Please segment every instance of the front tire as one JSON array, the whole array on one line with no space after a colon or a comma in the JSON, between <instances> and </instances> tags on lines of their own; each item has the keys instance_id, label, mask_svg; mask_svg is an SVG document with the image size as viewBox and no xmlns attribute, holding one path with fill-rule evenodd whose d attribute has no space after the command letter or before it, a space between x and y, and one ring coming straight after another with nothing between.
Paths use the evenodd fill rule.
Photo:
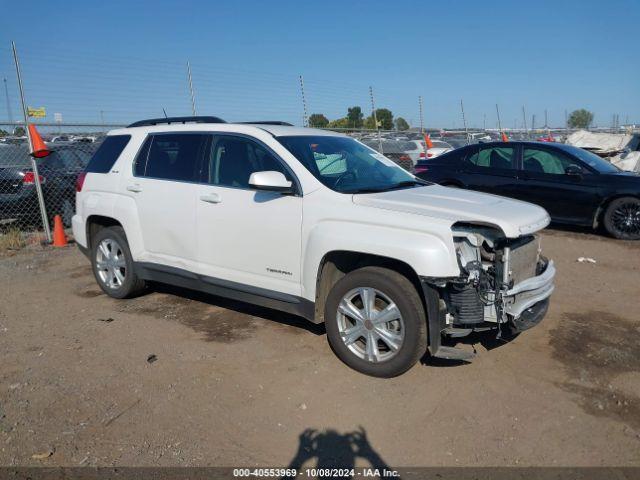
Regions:
<instances>
[{"instance_id":1,"label":"front tire","mask_svg":"<svg viewBox=\"0 0 640 480\"><path fill-rule=\"evenodd\" d=\"M414 285L404 276L392 270L379 267L364 267L349 273L337 282L329 293L325 306L325 323L329 344L338 358L351 368L367 375L388 378L398 376L410 369L426 351L427 340L426 316L421 299Z\"/></svg>"},{"instance_id":2,"label":"front tire","mask_svg":"<svg viewBox=\"0 0 640 480\"><path fill-rule=\"evenodd\" d=\"M95 278L101 289L109 296L120 299L133 297L141 293L145 287L145 282L137 276L134 270L134 264L123 227L117 226L100 229L92 239L91 261Z\"/></svg>"},{"instance_id":3,"label":"front tire","mask_svg":"<svg viewBox=\"0 0 640 480\"><path fill-rule=\"evenodd\" d=\"M636 240L640 239L640 199L633 197L622 197L612 201L607 208L604 215L604 224L605 228L609 234L618 239L631 240Z\"/></svg>"}]
</instances>

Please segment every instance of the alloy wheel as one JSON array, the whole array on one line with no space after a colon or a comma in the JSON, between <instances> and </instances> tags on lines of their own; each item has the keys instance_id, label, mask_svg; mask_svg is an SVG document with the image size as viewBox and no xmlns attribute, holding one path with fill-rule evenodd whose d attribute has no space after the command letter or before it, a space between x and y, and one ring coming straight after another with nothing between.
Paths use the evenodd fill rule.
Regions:
<instances>
[{"instance_id":1,"label":"alloy wheel","mask_svg":"<svg viewBox=\"0 0 640 480\"><path fill-rule=\"evenodd\" d=\"M97 248L96 259L96 266L99 278L103 284L112 289L119 289L123 284L126 277L126 262L123 251L119 243L113 239L108 238L101 241Z\"/></svg>"},{"instance_id":2,"label":"alloy wheel","mask_svg":"<svg viewBox=\"0 0 640 480\"><path fill-rule=\"evenodd\" d=\"M400 350L404 341L405 333L404 321L398 307L386 294L374 288L366 287L360 287L350 291L343 297L338 306L337 319L340 337L347 348L353 353L360 358L373 363L386 361L394 357Z\"/></svg>"},{"instance_id":3,"label":"alloy wheel","mask_svg":"<svg viewBox=\"0 0 640 480\"><path fill-rule=\"evenodd\" d=\"M636 235L640 234L640 204L633 202L627 202L629 203L624 203L618 206L611 216L612 222L614 226L620 233L628 235Z\"/></svg>"}]
</instances>

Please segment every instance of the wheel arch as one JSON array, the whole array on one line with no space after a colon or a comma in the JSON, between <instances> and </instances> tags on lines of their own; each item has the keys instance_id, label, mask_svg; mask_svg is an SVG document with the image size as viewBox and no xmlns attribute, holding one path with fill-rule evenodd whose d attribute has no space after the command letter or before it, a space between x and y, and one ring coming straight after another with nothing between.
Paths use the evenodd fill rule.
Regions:
<instances>
[{"instance_id":1,"label":"wheel arch","mask_svg":"<svg viewBox=\"0 0 640 480\"><path fill-rule=\"evenodd\" d=\"M122 223L114 218L107 216L103 215L93 214L88 217L86 221L86 229L87 247L90 251L92 247L92 240L96 233L101 229L110 227L114 226L118 226L123 227Z\"/></svg>"},{"instance_id":2,"label":"wheel arch","mask_svg":"<svg viewBox=\"0 0 640 480\"><path fill-rule=\"evenodd\" d=\"M324 306L328 295L334 285L342 278L349 273L360 268L371 266L383 267L397 272L406 277L414 286L425 307L425 299L417 272L407 262L390 257L369 253L347 250L333 250L324 255L318 267L315 294L315 323L322 323L324 319Z\"/></svg>"},{"instance_id":3,"label":"wheel arch","mask_svg":"<svg viewBox=\"0 0 640 480\"><path fill-rule=\"evenodd\" d=\"M632 193L615 193L605 198L600 204L597 208L594 214L592 223L592 227L595 229L602 225L603 221L603 217L609 205L614 201L618 199L628 197L635 198L640 200L640 195Z\"/></svg>"}]
</instances>

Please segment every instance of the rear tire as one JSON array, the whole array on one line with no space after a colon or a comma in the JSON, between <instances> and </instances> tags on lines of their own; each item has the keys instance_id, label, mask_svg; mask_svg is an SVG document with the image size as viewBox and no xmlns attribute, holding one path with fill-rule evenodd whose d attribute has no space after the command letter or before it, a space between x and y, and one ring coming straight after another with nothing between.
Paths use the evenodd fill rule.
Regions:
<instances>
[{"instance_id":1,"label":"rear tire","mask_svg":"<svg viewBox=\"0 0 640 480\"><path fill-rule=\"evenodd\" d=\"M633 197L623 197L614 200L610 203L606 210L603 218L606 231L615 238L626 240L636 240L640 239L640 199Z\"/></svg>"},{"instance_id":2,"label":"rear tire","mask_svg":"<svg viewBox=\"0 0 640 480\"><path fill-rule=\"evenodd\" d=\"M337 282L329 293L325 306L325 323L328 341L335 354L347 365L355 370L370 376L388 378L400 375L408 370L425 354L427 346L427 336L426 317L422 301L414 285L404 276L392 270L379 267L364 267L349 273Z\"/></svg>"},{"instance_id":3,"label":"rear tire","mask_svg":"<svg viewBox=\"0 0 640 480\"><path fill-rule=\"evenodd\" d=\"M145 282L136 275L133 260L123 228L118 226L113 226L99 230L91 240L91 261L94 275L99 286L109 296L120 299L133 297L143 292L145 288Z\"/></svg>"}]
</instances>

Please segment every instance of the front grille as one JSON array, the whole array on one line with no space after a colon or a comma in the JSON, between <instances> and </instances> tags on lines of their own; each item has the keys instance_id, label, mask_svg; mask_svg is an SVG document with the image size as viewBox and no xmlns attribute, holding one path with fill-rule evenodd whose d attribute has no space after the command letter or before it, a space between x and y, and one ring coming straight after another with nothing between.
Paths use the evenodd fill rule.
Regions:
<instances>
[{"instance_id":1,"label":"front grille","mask_svg":"<svg viewBox=\"0 0 640 480\"><path fill-rule=\"evenodd\" d=\"M510 262L509 269L511 273L511 278L515 285L529 278L536 276L538 262L540 253L539 248L540 240L536 237L532 236L516 242L511 247Z\"/></svg>"}]
</instances>

